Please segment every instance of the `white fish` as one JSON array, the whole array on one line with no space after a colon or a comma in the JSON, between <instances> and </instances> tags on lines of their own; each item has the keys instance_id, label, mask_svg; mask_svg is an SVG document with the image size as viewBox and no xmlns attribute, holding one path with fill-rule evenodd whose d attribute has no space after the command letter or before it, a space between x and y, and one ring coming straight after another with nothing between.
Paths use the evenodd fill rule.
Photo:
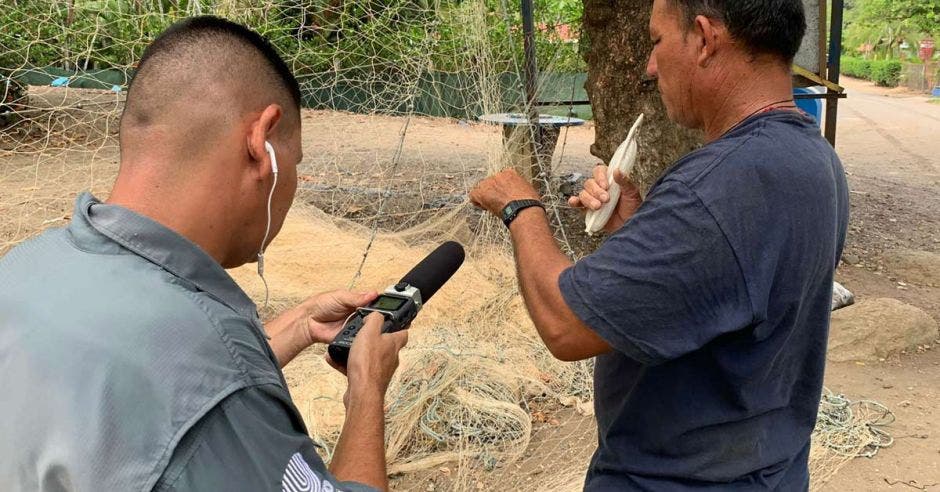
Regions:
<instances>
[{"instance_id":1,"label":"white fish","mask_svg":"<svg viewBox=\"0 0 940 492\"><path fill-rule=\"evenodd\" d=\"M613 180L615 170L620 170L622 176L629 177L636 161L638 151L637 136L637 131L644 118L642 112L632 126L625 140L619 145L610 161L607 172L608 192L609 200L602 204L601 208L595 211L589 210L585 217L585 232L591 235L602 230L610 218L620 198L620 185Z\"/></svg>"}]
</instances>

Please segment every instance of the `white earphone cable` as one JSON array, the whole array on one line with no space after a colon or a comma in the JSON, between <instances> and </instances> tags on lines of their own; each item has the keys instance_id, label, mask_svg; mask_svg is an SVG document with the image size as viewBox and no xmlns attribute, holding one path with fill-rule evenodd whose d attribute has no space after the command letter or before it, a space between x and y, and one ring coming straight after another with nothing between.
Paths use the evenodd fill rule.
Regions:
<instances>
[{"instance_id":1,"label":"white earphone cable","mask_svg":"<svg viewBox=\"0 0 940 492\"><path fill-rule=\"evenodd\" d=\"M269 290L268 285L264 276L264 252L270 232L272 219L272 203L273 195L277 182L278 176L276 160L272 147L268 146L269 154L272 160L272 165L273 183L268 195L266 211L267 217L265 233L259 249L258 258L258 273L264 285L265 293L263 310L267 308L269 299Z\"/></svg>"}]
</instances>

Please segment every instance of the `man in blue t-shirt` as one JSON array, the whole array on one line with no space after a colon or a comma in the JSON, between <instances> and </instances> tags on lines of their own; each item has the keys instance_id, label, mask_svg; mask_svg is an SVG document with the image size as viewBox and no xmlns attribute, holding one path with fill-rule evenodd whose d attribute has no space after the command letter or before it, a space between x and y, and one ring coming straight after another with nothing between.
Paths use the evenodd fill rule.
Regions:
<instances>
[{"instance_id":1,"label":"man in blue t-shirt","mask_svg":"<svg viewBox=\"0 0 940 492\"><path fill-rule=\"evenodd\" d=\"M510 169L482 181L471 193L473 203L505 219L515 246L521 292L537 330L550 351L562 361L596 357L595 386L598 445L586 477L585 490L805 490L808 486L808 453L822 385L833 274L841 254L848 217L848 192L841 163L810 118L796 109L792 96L790 64L804 34L804 16L800 0L755 0L743 2L705 2L701 0L655 0L649 25L654 47L646 71L656 78L668 115L679 124L703 130L707 144L676 162L641 201L634 185L615 173L623 191L606 229L613 234L597 251L573 265L556 247L546 215L531 201L540 198L528 183ZM609 200L605 166L599 166L572 205L595 210Z\"/></svg>"}]
</instances>

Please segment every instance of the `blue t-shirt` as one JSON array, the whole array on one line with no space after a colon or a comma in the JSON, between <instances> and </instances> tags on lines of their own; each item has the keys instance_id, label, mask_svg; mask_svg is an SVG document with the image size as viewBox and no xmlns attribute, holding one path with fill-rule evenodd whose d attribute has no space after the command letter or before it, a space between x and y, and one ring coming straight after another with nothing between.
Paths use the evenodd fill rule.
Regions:
<instances>
[{"instance_id":1,"label":"blue t-shirt","mask_svg":"<svg viewBox=\"0 0 940 492\"><path fill-rule=\"evenodd\" d=\"M586 479L585 490L805 490L808 485L807 459L822 386L834 269L841 255L848 218L848 191L841 162L811 120L797 112L777 111L754 116L721 138L682 158L657 182L636 214L595 252L562 273L559 286L569 307L615 349L596 358L595 401L599 442Z\"/></svg>"}]
</instances>

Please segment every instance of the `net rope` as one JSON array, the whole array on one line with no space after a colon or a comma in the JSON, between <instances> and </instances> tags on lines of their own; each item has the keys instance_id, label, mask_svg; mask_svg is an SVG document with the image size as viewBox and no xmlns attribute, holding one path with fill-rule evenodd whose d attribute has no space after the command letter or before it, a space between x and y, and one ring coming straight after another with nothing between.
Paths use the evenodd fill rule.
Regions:
<instances>
[{"instance_id":1,"label":"net rope","mask_svg":"<svg viewBox=\"0 0 940 492\"><path fill-rule=\"evenodd\" d=\"M215 14L247 24L270 38L296 75L302 87L304 160L298 167L299 187L294 206L282 231L265 253L265 274L272 291L266 319L317 292L351 285L378 289L392 283L442 240L456 239L468 247L467 263L421 312L388 395L388 457L396 490L478 490L497 486L510 490L579 490L597 437L593 414L592 361L561 363L546 352L519 299L510 245L502 223L470 207L466 196L475 182L525 156L525 146L504 135L500 127L478 123L479 115L509 112L528 114L521 75L521 23L518 5L506 0L351 2L335 0L5 0L0 19L0 254L46 229L67 225L75 196L85 189L105 199L118 169L117 131L128 83L145 46L170 23L190 15ZM560 0L535 4L541 95L558 86L559 116L571 117L584 66L576 43L581 1ZM284 372L310 433L329 459L342 423L344 379L324 363L322 346L303 352ZM541 159L539 175L559 244L573 259L599 244L581 233L584 224L558 191L558 176L566 172L589 173L597 161L587 150L594 138L591 124L564 127L560 153ZM882 424L858 424L881 407L824 396L813 445L831 465L884 445ZM255 300L263 299L263 287L251 265L230 272Z\"/></svg>"}]
</instances>

